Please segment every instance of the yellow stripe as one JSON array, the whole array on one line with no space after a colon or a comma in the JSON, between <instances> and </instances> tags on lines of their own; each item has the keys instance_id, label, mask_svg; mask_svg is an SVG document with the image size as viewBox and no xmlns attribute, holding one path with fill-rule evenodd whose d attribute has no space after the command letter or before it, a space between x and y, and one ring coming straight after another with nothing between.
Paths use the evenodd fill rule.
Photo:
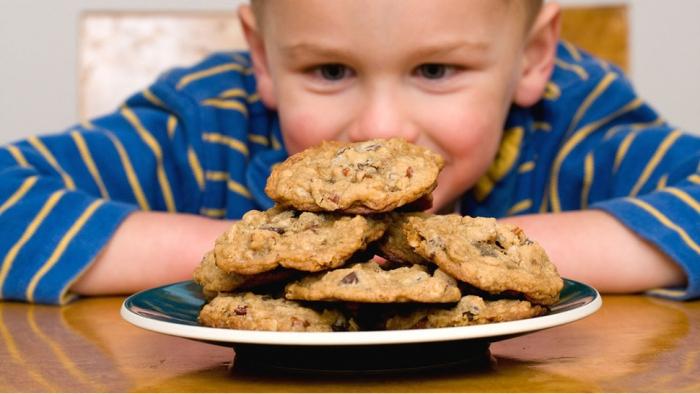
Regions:
<instances>
[{"instance_id":1,"label":"yellow stripe","mask_svg":"<svg viewBox=\"0 0 700 394\"><path fill-rule=\"evenodd\" d=\"M23 182L13 195L4 202L0 208L0 215L14 205L18 201L25 196L28 191L35 185L39 177L35 176L31 176L23 181Z\"/></svg>"},{"instance_id":2,"label":"yellow stripe","mask_svg":"<svg viewBox=\"0 0 700 394\"><path fill-rule=\"evenodd\" d=\"M67 188L71 190L75 190L75 184L73 180L70 175L65 172L56 160L52 153L48 149L36 136L32 136L28 138L28 141L45 159L61 176Z\"/></svg>"},{"instance_id":3,"label":"yellow stripe","mask_svg":"<svg viewBox=\"0 0 700 394\"><path fill-rule=\"evenodd\" d=\"M188 149L188 161L195 177L197 183L200 190L204 190L205 184L204 176L202 167L198 158L193 149L190 146Z\"/></svg>"},{"instance_id":4,"label":"yellow stripe","mask_svg":"<svg viewBox=\"0 0 700 394\"><path fill-rule=\"evenodd\" d=\"M260 98L259 93L256 92L247 97L247 101L250 103L254 103L260 100Z\"/></svg>"},{"instance_id":5,"label":"yellow stripe","mask_svg":"<svg viewBox=\"0 0 700 394\"><path fill-rule=\"evenodd\" d=\"M577 145L604 124L627 112L631 111L642 105L641 99L637 98L615 112L602 119L587 125L575 133L564 145L557 155L551 170L549 190L549 198L551 201L551 207L553 212L561 212L561 207L558 195L558 176L563 162L566 158ZM546 201L547 200L543 200L543 208Z\"/></svg>"},{"instance_id":6,"label":"yellow stripe","mask_svg":"<svg viewBox=\"0 0 700 394\"><path fill-rule=\"evenodd\" d=\"M173 140L178 121L176 117L172 115L168 117L167 124L167 134L170 140Z\"/></svg>"},{"instance_id":7,"label":"yellow stripe","mask_svg":"<svg viewBox=\"0 0 700 394\"><path fill-rule=\"evenodd\" d=\"M74 378L87 387L99 387L103 390L107 388L97 383L93 384L92 382L92 378L87 376L84 372L80 370L70 356L68 356L58 343L44 333L36 322L35 311L36 306L32 304L28 306L28 315L27 317L29 325L33 333L44 343L49 347L64 369Z\"/></svg>"},{"instance_id":8,"label":"yellow stripe","mask_svg":"<svg viewBox=\"0 0 700 394\"><path fill-rule=\"evenodd\" d=\"M237 139L224 135L216 133L203 133L202 137L204 141L211 143L222 144L227 146L238 151L247 157L249 153L247 146L241 141Z\"/></svg>"},{"instance_id":9,"label":"yellow stripe","mask_svg":"<svg viewBox=\"0 0 700 394\"><path fill-rule=\"evenodd\" d=\"M663 174L665 175L661 176L657 184L656 189L662 189L666 187L669 174Z\"/></svg>"},{"instance_id":10,"label":"yellow stripe","mask_svg":"<svg viewBox=\"0 0 700 394\"><path fill-rule=\"evenodd\" d=\"M581 61L583 59L582 58L577 48L569 42L567 41L562 41L562 43L572 57L577 61Z\"/></svg>"},{"instance_id":11,"label":"yellow stripe","mask_svg":"<svg viewBox=\"0 0 700 394\"><path fill-rule=\"evenodd\" d=\"M568 129L567 134L570 134L578 125L581 120L592 104L618 76L610 73L605 75L605 76L584 100L581 105L580 105L571 122Z\"/></svg>"},{"instance_id":12,"label":"yellow stripe","mask_svg":"<svg viewBox=\"0 0 700 394\"><path fill-rule=\"evenodd\" d=\"M164 103L154 94L149 90L151 89L145 89L143 92L144 97L151 103L157 106L162 108L167 109Z\"/></svg>"},{"instance_id":13,"label":"yellow stripe","mask_svg":"<svg viewBox=\"0 0 700 394\"><path fill-rule=\"evenodd\" d=\"M110 198L109 194L105 186L103 181L85 141L81 134L74 131L71 132L71 136L75 143L85 164L92 176L100 191L102 197L108 199Z\"/></svg>"},{"instance_id":14,"label":"yellow stripe","mask_svg":"<svg viewBox=\"0 0 700 394\"><path fill-rule=\"evenodd\" d=\"M245 98L246 102L251 103L256 102L260 100L260 96L257 92L250 95L243 89L239 88L234 88L225 91L218 95L219 98Z\"/></svg>"},{"instance_id":15,"label":"yellow stripe","mask_svg":"<svg viewBox=\"0 0 700 394\"><path fill-rule=\"evenodd\" d=\"M271 141L272 139L272 147L274 150L278 150L282 149L282 145L275 136L272 136Z\"/></svg>"},{"instance_id":16,"label":"yellow stripe","mask_svg":"<svg viewBox=\"0 0 700 394\"><path fill-rule=\"evenodd\" d=\"M545 190L539 210L540 213L542 213L546 212L549 202L549 195Z\"/></svg>"},{"instance_id":17,"label":"yellow stripe","mask_svg":"<svg viewBox=\"0 0 700 394\"><path fill-rule=\"evenodd\" d=\"M530 208L531 208L532 204L532 200L531 199L527 199L519 202L515 204L508 210L507 214L510 215L525 211Z\"/></svg>"},{"instance_id":18,"label":"yellow stripe","mask_svg":"<svg viewBox=\"0 0 700 394\"><path fill-rule=\"evenodd\" d=\"M94 124L88 119L83 119L79 121L81 122L80 123L83 128L87 130L94 130L95 128Z\"/></svg>"},{"instance_id":19,"label":"yellow stripe","mask_svg":"<svg viewBox=\"0 0 700 394\"><path fill-rule=\"evenodd\" d=\"M150 207L141 186L127 153L120 141L110 133L107 133L108 138L109 137L118 153L122 165L137 202L142 210L150 210Z\"/></svg>"},{"instance_id":20,"label":"yellow stripe","mask_svg":"<svg viewBox=\"0 0 700 394\"><path fill-rule=\"evenodd\" d=\"M694 174L690 176L687 179L691 182L696 184L700 184L700 175Z\"/></svg>"},{"instance_id":21,"label":"yellow stripe","mask_svg":"<svg viewBox=\"0 0 700 394\"><path fill-rule=\"evenodd\" d=\"M239 183L233 180L229 179L229 175L227 172L215 171L207 171L205 175L207 180L214 181L226 181L228 189L250 199L252 194L248 191L245 187Z\"/></svg>"},{"instance_id":22,"label":"yellow stripe","mask_svg":"<svg viewBox=\"0 0 700 394\"><path fill-rule=\"evenodd\" d=\"M646 183L658 164L676 140L682 136L682 134L679 130L675 130L666 137L645 167L641 175L632 189L629 196L636 196L645 183Z\"/></svg>"},{"instance_id":23,"label":"yellow stripe","mask_svg":"<svg viewBox=\"0 0 700 394\"><path fill-rule=\"evenodd\" d=\"M13 360L18 364L25 367L21 369L27 371L33 381L46 388L50 391L57 391L40 373L35 370L36 364L31 364L25 361L14 340L12 335L5 324L4 311L4 306L2 302L0 302L0 335L2 336L5 347ZM24 333L18 332L17 335L24 335ZM28 391L26 386L23 389Z\"/></svg>"},{"instance_id":24,"label":"yellow stripe","mask_svg":"<svg viewBox=\"0 0 700 394\"><path fill-rule=\"evenodd\" d=\"M165 172L163 164L163 157L161 149L157 141L148 130L146 130L136 115L132 110L125 106L121 111L122 115L127 119L138 133L143 141L148 145L156 159L156 167L157 176L163 195L167 211L172 212L176 211L174 200L169 181Z\"/></svg>"},{"instance_id":25,"label":"yellow stripe","mask_svg":"<svg viewBox=\"0 0 700 394\"><path fill-rule=\"evenodd\" d=\"M662 213L652 206L644 201L634 198L628 198L626 199L646 211L664 225L678 234L684 241L687 245L697 253L700 254L700 246L686 233L684 229L675 224Z\"/></svg>"},{"instance_id":26,"label":"yellow stripe","mask_svg":"<svg viewBox=\"0 0 700 394\"><path fill-rule=\"evenodd\" d=\"M673 297L684 297L686 293L686 291L670 289L657 288L659 289L652 289L647 292L647 294L660 296Z\"/></svg>"},{"instance_id":27,"label":"yellow stripe","mask_svg":"<svg viewBox=\"0 0 700 394\"><path fill-rule=\"evenodd\" d=\"M543 93L543 98L549 100L557 100L561 95L561 90L556 84L551 81L550 81L545 85L545 89Z\"/></svg>"},{"instance_id":28,"label":"yellow stripe","mask_svg":"<svg viewBox=\"0 0 700 394\"><path fill-rule=\"evenodd\" d=\"M668 187L670 188L663 189L662 192L666 192L672 194L681 200L692 208L698 213L700 214L700 204L693 197L682 190L674 187Z\"/></svg>"},{"instance_id":29,"label":"yellow stripe","mask_svg":"<svg viewBox=\"0 0 700 394\"><path fill-rule=\"evenodd\" d=\"M245 197L249 199L251 198L251 194L250 193L244 186L237 182L233 180L229 179L227 182L227 185L228 189Z\"/></svg>"},{"instance_id":30,"label":"yellow stripe","mask_svg":"<svg viewBox=\"0 0 700 394\"><path fill-rule=\"evenodd\" d=\"M95 200L90 205L73 224L59 242L51 255L47 261L43 263L41 268L36 272L30 281L25 293L26 297L30 302L34 302L34 294L37 284L62 256L68 246L76 235L99 207L104 203L104 200Z\"/></svg>"},{"instance_id":31,"label":"yellow stripe","mask_svg":"<svg viewBox=\"0 0 700 394\"><path fill-rule=\"evenodd\" d=\"M552 130L551 124L547 122L534 122L533 125L534 129L548 132Z\"/></svg>"},{"instance_id":32,"label":"yellow stripe","mask_svg":"<svg viewBox=\"0 0 700 394\"><path fill-rule=\"evenodd\" d=\"M243 72L245 74L250 74L251 70L242 66L238 64L233 63L229 63L214 67L204 70L192 73L183 77L176 86L178 90L183 88L187 85L195 81L212 76L223 73L231 71Z\"/></svg>"},{"instance_id":33,"label":"yellow stripe","mask_svg":"<svg viewBox=\"0 0 700 394\"><path fill-rule=\"evenodd\" d=\"M269 140L266 136L254 134L249 134L248 138L251 142L262 145L267 146L269 146Z\"/></svg>"},{"instance_id":34,"label":"yellow stripe","mask_svg":"<svg viewBox=\"0 0 700 394\"><path fill-rule=\"evenodd\" d=\"M207 171L205 175L206 179L212 181L227 181L230 175L226 172L214 171Z\"/></svg>"},{"instance_id":35,"label":"yellow stripe","mask_svg":"<svg viewBox=\"0 0 700 394\"><path fill-rule=\"evenodd\" d=\"M535 164L534 161L528 161L521 164L518 169L518 172L522 174L522 173L526 173L531 171L535 168Z\"/></svg>"},{"instance_id":36,"label":"yellow stripe","mask_svg":"<svg viewBox=\"0 0 700 394\"><path fill-rule=\"evenodd\" d=\"M221 218L225 216L226 212L226 210L222 209L202 208L200 210L200 214L204 215L205 216L216 218Z\"/></svg>"},{"instance_id":37,"label":"yellow stripe","mask_svg":"<svg viewBox=\"0 0 700 394\"><path fill-rule=\"evenodd\" d=\"M10 153L18 164L23 167L30 167L29 163L28 162L20 150L20 149L13 145L8 145L7 148L8 149Z\"/></svg>"},{"instance_id":38,"label":"yellow stripe","mask_svg":"<svg viewBox=\"0 0 700 394\"><path fill-rule=\"evenodd\" d=\"M608 140L614 137L618 133L622 131L632 132L651 127L664 124L665 122L662 118L658 117L654 120L649 122L644 122L628 124L623 124L612 127L607 131L604 137L604 140Z\"/></svg>"},{"instance_id":39,"label":"yellow stripe","mask_svg":"<svg viewBox=\"0 0 700 394\"><path fill-rule=\"evenodd\" d=\"M236 100L207 99L200 102L204 105L222 109L230 110L234 110L239 112L246 116L247 116L248 110L246 106L240 102Z\"/></svg>"},{"instance_id":40,"label":"yellow stripe","mask_svg":"<svg viewBox=\"0 0 700 394\"><path fill-rule=\"evenodd\" d=\"M48 215L65 193L64 189L55 192L51 195L38 213L27 227L18 241L13 245L4 258L0 272L0 295L3 294L2 289L3 289L5 280L19 252L25 244L29 241L43 221Z\"/></svg>"},{"instance_id":41,"label":"yellow stripe","mask_svg":"<svg viewBox=\"0 0 700 394\"><path fill-rule=\"evenodd\" d=\"M582 209L586 209L588 207L588 203L590 191L594 175L594 160L593 155L589 153L585 158L584 165L584 176L581 195L581 201L580 205Z\"/></svg>"},{"instance_id":42,"label":"yellow stripe","mask_svg":"<svg viewBox=\"0 0 700 394\"><path fill-rule=\"evenodd\" d=\"M568 63L558 58L555 59L555 64L561 68L575 73L583 80L587 80L589 76L585 69L579 65L575 64Z\"/></svg>"},{"instance_id":43,"label":"yellow stripe","mask_svg":"<svg viewBox=\"0 0 700 394\"><path fill-rule=\"evenodd\" d=\"M220 94L219 93L219 98L236 98L247 97L247 93L244 89L238 88L234 88L225 91Z\"/></svg>"},{"instance_id":44,"label":"yellow stripe","mask_svg":"<svg viewBox=\"0 0 700 394\"><path fill-rule=\"evenodd\" d=\"M505 131L500 144L499 149L493 162L485 174L479 178L473 188L473 193L478 202L486 199L491 192L495 184L509 173L517 160L524 135L524 131L522 127L515 127Z\"/></svg>"},{"instance_id":45,"label":"yellow stripe","mask_svg":"<svg viewBox=\"0 0 700 394\"><path fill-rule=\"evenodd\" d=\"M616 173L618 170L620 165L633 141L637 134L632 132L625 137L619 146L615 156L615 159L613 169L613 173Z\"/></svg>"}]
</instances>

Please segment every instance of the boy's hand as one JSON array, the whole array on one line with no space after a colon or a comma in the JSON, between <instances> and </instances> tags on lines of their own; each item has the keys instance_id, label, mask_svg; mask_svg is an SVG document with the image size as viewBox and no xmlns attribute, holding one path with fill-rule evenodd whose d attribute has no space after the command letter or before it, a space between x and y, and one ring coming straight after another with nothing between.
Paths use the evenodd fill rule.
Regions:
<instances>
[{"instance_id":1,"label":"boy's hand","mask_svg":"<svg viewBox=\"0 0 700 394\"><path fill-rule=\"evenodd\" d=\"M561 276L582 281L593 286L602 292L623 293L640 292L648 289L683 285L686 281L684 271L668 257L651 244L636 235L613 217L603 211L595 210L587 210L548 214L526 215L502 219L502 221L512 223L521 227L529 237L541 244L557 267Z\"/></svg>"},{"instance_id":2,"label":"boy's hand","mask_svg":"<svg viewBox=\"0 0 700 394\"><path fill-rule=\"evenodd\" d=\"M232 222L212 219L194 215L157 212L134 212L122 223L110 241L85 273L81 275L71 288L72 292L84 295L99 295L132 293L139 290L177 281L191 279L194 269L200 262L205 252L213 248L215 239L230 227Z\"/></svg>"}]
</instances>

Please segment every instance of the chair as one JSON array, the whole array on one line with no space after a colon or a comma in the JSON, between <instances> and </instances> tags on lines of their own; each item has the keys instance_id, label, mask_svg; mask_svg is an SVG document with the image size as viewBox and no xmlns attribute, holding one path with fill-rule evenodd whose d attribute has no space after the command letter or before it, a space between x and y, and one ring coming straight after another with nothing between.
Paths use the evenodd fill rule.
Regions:
<instances>
[{"instance_id":1,"label":"chair","mask_svg":"<svg viewBox=\"0 0 700 394\"><path fill-rule=\"evenodd\" d=\"M213 51L240 49L245 48L245 42L234 12L223 14L215 12L160 13L148 12L87 12L81 18L79 50L79 113L82 120L112 111L130 94L143 88L153 81L160 72L173 66L191 64ZM625 69L628 67L628 40L627 6L609 6L567 7L562 12L562 36L577 45Z\"/></svg>"}]
</instances>

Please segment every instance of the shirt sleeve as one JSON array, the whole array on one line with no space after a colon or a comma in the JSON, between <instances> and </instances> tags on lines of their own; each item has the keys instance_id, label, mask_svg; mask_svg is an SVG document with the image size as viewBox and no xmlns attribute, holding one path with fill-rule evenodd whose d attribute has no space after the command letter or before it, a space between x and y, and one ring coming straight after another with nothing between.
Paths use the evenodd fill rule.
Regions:
<instances>
[{"instance_id":1,"label":"shirt sleeve","mask_svg":"<svg viewBox=\"0 0 700 394\"><path fill-rule=\"evenodd\" d=\"M700 298L700 174L698 170L700 163L700 138L680 131L669 126L656 126L634 130L628 128L600 147L598 151L591 153L591 157L599 162L590 173L591 177L586 184L590 188L589 197L592 208L601 209L609 213L641 237L653 244L670 257L686 272L687 284L684 288L666 289L653 289L648 293L681 300ZM603 190L606 179L614 187L608 191ZM600 174L596 179L592 176L596 170Z\"/></svg>"},{"instance_id":2,"label":"shirt sleeve","mask_svg":"<svg viewBox=\"0 0 700 394\"><path fill-rule=\"evenodd\" d=\"M666 254L684 270L687 278L687 286L675 289L654 289L649 293L679 299L692 299L700 296L700 138L671 125L657 114L650 106L639 97L621 72L613 66L582 54L564 59L570 68L587 78L581 89L570 94L578 103L562 124L560 138L553 153L541 211L555 212L578 209L601 209L615 217L628 228Z\"/></svg>"},{"instance_id":3,"label":"shirt sleeve","mask_svg":"<svg viewBox=\"0 0 700 394\"><path fill-rule=\"evenodd\" d=\"M246 67L227 58L204 62L195 69L175 70L163 76L155 84L133 96L112 114L78 125L57 134L32 137L0 148L0 299L57 304L67 303L73 296L69 291L70 285L85 271L100 252L123 220L134 210L199 213L206 181L203 160L202 111L236 112L240 114L235 120L241 130L246 128L246 94L232 94L240 91L248 72ZM228 96L216 99L223 89L228 89ZM205 105L208 97L215 97L213 105ZM241 165L246 157L242 156L233 165ZM227 78L227 84L221 84L216 78ZM231 149L219 143L219 147Z\"/></svg>"}]
</instances>

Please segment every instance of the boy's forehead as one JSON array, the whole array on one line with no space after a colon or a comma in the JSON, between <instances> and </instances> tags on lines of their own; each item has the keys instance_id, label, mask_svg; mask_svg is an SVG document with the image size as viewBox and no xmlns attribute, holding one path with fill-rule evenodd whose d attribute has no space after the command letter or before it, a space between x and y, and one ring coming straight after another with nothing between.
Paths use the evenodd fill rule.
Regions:
<instances>
[{"instance_id":1,"label":"boy's forehead","mask_svg":"<svg viewBox=\"0 0 700 394\"><path fill-rule=\"evenodd\" d=\"M478 24L495 28L500 25L513 23L512 17L517 14L522 14L522 4L517 4L527 0L347 0L254 0L254 9L264 30L277 27L296 30L311 30L322 27L365 26L373 28L380 27L387 30L418 26L431 27L436 33L445 30L453 25Z\"/></svg>"}]
</instances>

